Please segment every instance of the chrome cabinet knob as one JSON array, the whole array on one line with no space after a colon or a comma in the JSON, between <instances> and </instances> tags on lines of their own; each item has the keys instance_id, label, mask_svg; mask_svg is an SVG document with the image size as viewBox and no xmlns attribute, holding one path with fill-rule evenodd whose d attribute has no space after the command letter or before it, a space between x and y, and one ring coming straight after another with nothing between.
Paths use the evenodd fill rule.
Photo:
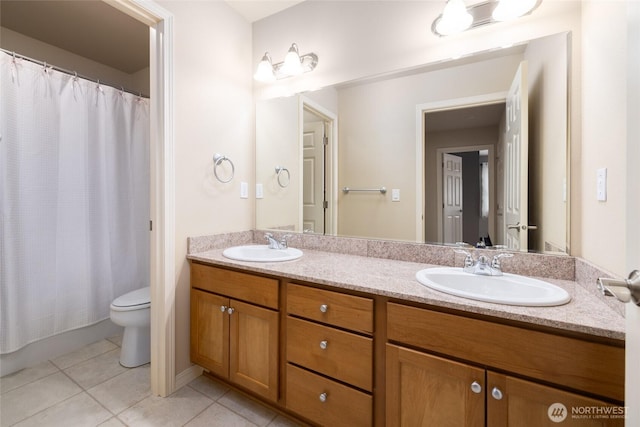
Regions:
<instances>
[{"instance_id":1,"label":"chrome cabinet knob","mask_svg":"<svg viewBox=\"0 0 640 427\"><path fill-rule=\"evenodd\" d=\"M319 400L324 403L325 401L326 403L327 397L328 397L326 392L324 392L319 395Z\"/></svg>"},{"instance_id":2,"label":"chrome cabinet knob","mask_svg":"<svg viewBox=\"0 0 640 427\"><path fill-rule=\"evenodd\" d=\"M235 309L233 307L229 307L227 310L227 313L230 315L234 313Z\"/></svg>"},{"instance_id":3,"label":"chrome cabinet knob","mask_svg":"<svg viewBox=\"0 0 640 427\"><path fill-rule=\"evenodd\" d=\"M328 345L328 341L326 340L322 340L324 341L321 341L319 345L322 350L325 350L326 349Z\"/></svg>"},{"instance_id":4,"label":"chrome cabinet knob","mask_svg":"<svg viewBox=\"0 0 640 427\"><path fill-rule=\"evenodd\" d=\"M492 390L491 394L493 398L497 400L501 400L503 398L503 394L499 388L495 387Z\"/></svg>"},{"instance_id":5,"label":"chrome cabinet knob","mask_svg":"<svg viewBox=\"0 0 640 427\"><path fill-rule=\"evenodd\" d=\"M220 311L224 313L225 312L226 312L228 307L224 305L223 304L220 308Z\"/></svg>"},{"instance_id":6,"label":"chrome cabinet knob","mask_svg":"<svg viewBox=\"0 0 640 427\"><path fill-rule=\"evenodd\" d=\"M471 389L474 393L478 394L482 392L482 387L480 383L476 381L474 381L471 385Z\"/></svg>"},{"instance_id":7,"label":"chrome cabinet knob","mask_svg":"<svg viewBox=\"0 0 640 427\"><path fill-rule=\"evenodd\" d=\"M322 313L326 313L328 309L328 305L327 304L324 304L320 305L320 310Z\"/></svg>"}]
</instances>

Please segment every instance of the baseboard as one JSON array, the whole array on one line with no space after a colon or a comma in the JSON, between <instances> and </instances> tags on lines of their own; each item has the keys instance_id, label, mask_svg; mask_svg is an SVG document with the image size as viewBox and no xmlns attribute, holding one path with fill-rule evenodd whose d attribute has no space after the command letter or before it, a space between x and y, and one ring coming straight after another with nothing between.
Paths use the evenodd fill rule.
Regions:
<instances>
[{"instance_id":1,"label":"baseboard","mask_svg":"<svg viewBox=\"0 0 640 427\"><path fill-rule=\"evenodd\" d=\"M182 371L176 375L175 380L175 392L181 388L189 383L196 378L203 374L203 368L197 365L193 365L188 368Z\"/></svg>"}]
</instances>

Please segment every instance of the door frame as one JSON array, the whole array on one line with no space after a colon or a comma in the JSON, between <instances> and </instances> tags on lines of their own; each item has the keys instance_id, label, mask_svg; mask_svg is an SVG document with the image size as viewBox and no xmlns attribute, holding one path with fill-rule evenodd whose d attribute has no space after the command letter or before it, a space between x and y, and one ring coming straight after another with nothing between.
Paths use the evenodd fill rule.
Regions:
<instances>
[{"instance_id":1,"label":"door frame","mask_svg":"<svg viewBox=\"0 0 640 427\"><path fill-rule=\"evenodd\" d=\"M436 166L437 206L441 207L443 204L443 174L442 155L446 153L450 154L455 153L471 152L484 150L488 150L489 180L489 194L490 206L495 205L494 201L495 193L494 189L495 183L495 150L493 146L489 145L475 145L473 146L467 146L444 148L439 148L436 150L437 164ZM438 226L438 238L439 242L444 242L444 233L443 210L439 207L437 216ZM496 214L495 209L489 208L489 235L495 239L495 222ZM463 230L464 228L464 214L463 216ZM476 242L467 242L472 244Z\"/></svg>"},{"instance_id":2,"label":"door frame","mask_svg":"<svg viewBox=\"0 0 640 427\"><path fill-rule=\"evenodd\" d=\"M300 138L299 145L300 149L299 170L303 171L303 156L302 152L303 142L303 128L304 122L303 113L305 109L310 111L324 120L328 123L329 132L327 132L328 142L326 149L325 162L324 166L325 174L325 184L326 198L328 205L325 217L325 235L337 235L338 211L338 193L337 189L338 181L338 173L336 165L338 164L338 115L305 96L303 94L299 99L299 120ZM303 200L303 191L302 174L300 174L300 189L299 200ZM303 204L300 203L299 212L300 223L302 226L303 212Z\"/></svg>"},{"instance_id":3,"label":"door frame","mask_svg":"<svg viewBox=\"0 0 640 427\"><path fill-rule=\"evenodd\" d=\"M150 370L151 390L154 395L167 396L175 390L176 381L175 368L175 290L176 286L175 271L175 185L173 59L173 14L152 1L140 0L101 0L150 27L150 213L152 224L150 235L151 341L151 366Z\"/></svg>"},{"instance_id":4,"label":"door frame","mask_svg":"<svg viewBox=\"0 0 640 427\"><path fill-rule=\"evenodd\" d=\"M426 149L426 128L425 119L426 113L493 104L502 102L506 102L507 91L490 93L476 96L458 98L420 104L416 104L416 162L415 166L416 170L416 233L415 238L416 242L425 242L425 204L426 200L425 195L425 187L426 161L425 157Z\"/></svg>"}]
</instances>

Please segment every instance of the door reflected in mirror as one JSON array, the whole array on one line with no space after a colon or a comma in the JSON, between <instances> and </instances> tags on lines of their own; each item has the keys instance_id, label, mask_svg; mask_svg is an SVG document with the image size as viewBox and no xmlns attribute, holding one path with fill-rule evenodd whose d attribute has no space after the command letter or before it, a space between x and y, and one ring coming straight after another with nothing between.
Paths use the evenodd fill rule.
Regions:
<instances>
[{"instance_id":1,"label":"door reflected in mirror","mask_svg":"<svg viewBox=\"0 0 640 427\"><path fill-rule=\"evenodd\" d=\"M519 250L567 253L568 231L567 191L568 73L568 34L564 33L529 41L526 45L481 53L445 64L439 63L379 78L368 78L290 97L261 100L256 104L256 181L265 185L264 198L256 201L256 226L260 229L284 229L300 232L392 240L448 244L462 242L475 245L480 241ZM460 190L463 214L459 223L443 206L446 192L455 188L444 187L443 153L455 155L472 165L467 173L463 166ZM285 190L273 185L273 166L285 162L291 165L291 185ZM489 124L463 125L456 113L481 116L485 108L500 118ZM516 75L520 76L519 96L528 93L528 100L514 98L512 83ZM358 189L387 188L387 192L341 192L342 187ZM444 129L446 121L458 122L458 128ZM515 112L526 113L525 119L512 120ZM528 65L524 72L518 69L523 61ZM506 213L520 215L511 219Z\"/></svg>"}]
</instances>

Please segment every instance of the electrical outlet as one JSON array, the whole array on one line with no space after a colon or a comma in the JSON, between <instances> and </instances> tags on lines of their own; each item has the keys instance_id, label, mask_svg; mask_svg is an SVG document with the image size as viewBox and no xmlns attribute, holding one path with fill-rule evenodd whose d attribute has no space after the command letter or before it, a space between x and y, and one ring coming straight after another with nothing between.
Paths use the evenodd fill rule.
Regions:
<instances>
[{"instance_id":1,"label":"electrical outlet","mask_svg":"<svg viewBox=\"0 0 640 427\"><path fill-rule=\"evenodd\" d=\"M602 168L597 170L597 201L607 201L607 168Z\"/></svg>"},{"instance_id":2,"label":"electrical outlet","mask_svg":"<svg viewBox=\"0 0 640 427\"><path fill-rule=\"evenodd\" d=\"M246 182L241 182L240 187L240 198L247 199L248 197L248 183Z\"/></svg>"}]
</instances>

